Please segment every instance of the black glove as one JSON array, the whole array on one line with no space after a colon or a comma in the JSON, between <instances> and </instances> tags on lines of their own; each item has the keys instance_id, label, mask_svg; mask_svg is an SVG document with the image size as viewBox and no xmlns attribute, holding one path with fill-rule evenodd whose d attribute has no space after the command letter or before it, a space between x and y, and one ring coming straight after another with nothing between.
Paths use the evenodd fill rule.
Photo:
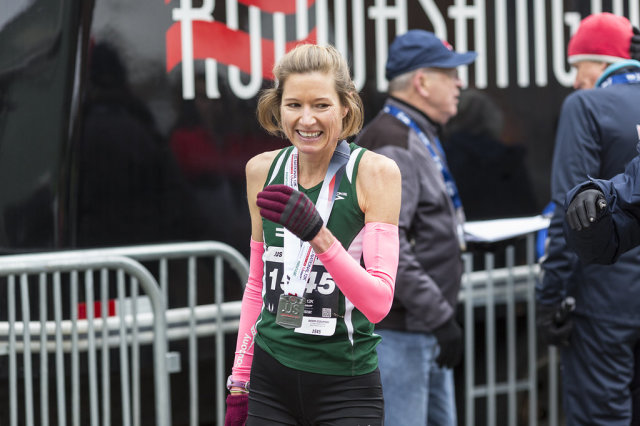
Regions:
<instances>
[{"instance_id":1,"label":"black glove","mask_svg":"<svg viewBox=\"0 0 640 426\"><path fill-rule=\"evenodd\" d=\"M631 39L630 52L631 59L640 60L640 30L639 28L634 26L633 29L633 34L634 34Z\"/></svg>"},{"instance_id":2,"label":"black glove","mask_svg":"<svg viewBox=\"0 0 640 426\"><path fill-rule=\"evenodd\" d=\"M578 193L570 203L567 209L565 218L568 224L573 230L578 231L588 228L593 223L597 221L609 211L606 208L607 205L604 194L599 189L589 188Z\"/></svg>"},{"instance_id":3,"label":"black glove","mask_svg":"<svg viewBox=\"0 0 640 426\"><path fill-rule=\"evenodd\" d=\"M548 305L536 304L536 321L538 332L543 342L549 345L560 346L568 346L570 337L573 327L573 322L566 308L563 308L561 304L557 305Z\"/></svg>"},{"instance_id":4,"label":"black glove","mask_svg":"<svg viewBox=\"0 0 640 426\"><path fill-rule=\"evenodd\" d=\"M445 368L453 368L460 362L463 348L462 335L461 329L453 317L432 332L434 334L438 342L440 349L439 356L435 359L438 366Z\"/></svg>"}]
</instances>

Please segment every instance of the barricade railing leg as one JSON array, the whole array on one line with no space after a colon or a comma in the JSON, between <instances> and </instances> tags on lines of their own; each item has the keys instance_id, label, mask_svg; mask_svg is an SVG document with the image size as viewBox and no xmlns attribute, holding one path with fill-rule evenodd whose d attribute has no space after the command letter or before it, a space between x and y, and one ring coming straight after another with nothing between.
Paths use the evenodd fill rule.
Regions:
<instances>
[{"instance_id":1,"label":"barricade railing leg","mask_svg":"<svg viewBox=\"0 0 640 426\"><path fill-rule=\"evenodd\" d=\"M475 333L474 326L474 307L472 302L473 298L473 285L471 281L471 275L473 268L473 255L468 253L463 256L465 273L463 277L463 284L465 291L464 315L465 347L465 398L466 420L466 426L474 426L475 422L475 399L474 395L475 381L475 368L474 364L475 356L475 346L474 337Z\"/></svg>"},{"instance_id":2,"label":"barricade railing leg","mask_svg":"<svg viewBox=\"0 0 640 426\"><path fill-rule=\"evenodd\" d=\"M486 289L485 324L486 364L487 386L487 426L496 426L496 362L495 315L494 284L493 278L494 260L494 253L485 253L485 267L487 275L486 280Z\"/></svg>"},{"instance_id":3,"label":"barricade railing leg","mask_svg":"<svg viewBox=\"0 0 640 426\"><path fill-rule=\"evenodd\" d=\"M48 360L47 351L40 349L40 396L41 424L43 426L48 426L49 422L49 412L48 401L49 397L48 374ZM47 311L47 307L46 303L47 299L47 290L46 285L47 283L46 274L42 273L39 276L39 289L40 295L39 306L40 328L40 348L45 348L47 341L46 325Z\"/></svg>"},{"instance_id":4,"label":"barricade railing leg","mask_svg":"<svg viewBox=\"0 0 640 426\"><path fill-rule=\"evenodd\" d=\"M66 407L65 388L64 359L63 348L62 325L62 310L61 281L60 272L55 272L53 277L54 289L54 301L55 335L56 379L58 425L63 426L67 424L65 409L59 409Z\"/></svg>"},{"instance_id":5,"label":"barricade railing leg","mask_svg":"<svg viewBox=\"0 0 640 426\"><path fill-rule=\"evenodd\" d=\"M507 380L508 402L508 424L511 426L517 426L517 389L516 385L517 377L517 364L516 366L517 357L516 352L517 344L515 300L513 269L515 265L515 249L513 245L509 245L505 250L506 258L506 265L508 273L506 282L507 332Z\"/></svg>"},{"instance_id":6,"label":"barricade railing leg","mask_svg":"<svg viewBox=\"0 0 640 426\"><path fill-rule=\"evenodd\" d=\"M529 373L529 424L532 426L537 426L538 401L537 386L537 349L535 315L535 272L534 268L535 262L535 247L534 234L528 234L526 238L526 261L529 268L529 273L527 279L527 319L528 351L529 365L528 369Z\"/></svg>"},{"instance_id":7,"label":"barricade railing leg","mask_svg":"<svg viewBox=\"0 0 640 426\"><path fill-rule=\"evenodd\" d=\"M225 361L224 357L225 351L225 336L223 332L219 332L216 336L216 379L216 386L219 395L225 395ZM223 264L221 256L215 256L215 274L214 278L215 288L215 302L218 309L218 313L216 321L219 330L223 330L222 305L224 298L223 271ZM224 398L217 398L217 418L218 424L223 425L225 409Z\"/></svg>"},{"instance_id":8,"label":"barricade railing leg","mask_svg":"<svg viewBox=\"0 0 640 426\"><path fill-rule=\"evenodd\" d=\"M191 255L188 259L188 305L191 313L189 321L189 351L190 397L190 425L195 426L199 424L198 401L198 374L197 351L198 350L197 337L195 331L196 324L195 315L195 308L197 303L196 272L196 258Z\"/></svg>"}]
</instances>

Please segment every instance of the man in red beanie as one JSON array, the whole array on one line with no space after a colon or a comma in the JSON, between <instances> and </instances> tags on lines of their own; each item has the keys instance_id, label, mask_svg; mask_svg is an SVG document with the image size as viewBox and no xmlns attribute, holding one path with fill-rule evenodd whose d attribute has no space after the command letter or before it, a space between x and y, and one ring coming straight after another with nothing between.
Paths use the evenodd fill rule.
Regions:
<instances>
[{"instance_id":1,"label":"man in red beanie","mask_svg":"<svg viewBox=\"0 0 640 426\"><path fill-rule=\"evenodd\" d=\"M568 61L577 71L573 87L577 89L584 89L593 88L598 79L609 65L627 59L631 59L631 52L630 48L633 29L628 19L624 17L605 12L588 16L580 24L579 28L569 41L568 50Z\"/></svg>"},{"instance_id":2,"label":"man in red beanie","mask_svg":"<svg viewBox=\"0 0 640 426\"><path fill-rule=\"evenodd\" d=\"M613 266L583 264L568 247L563 232L565 194L574 186L590 178L608 179L621 172L635 156L638 139L636 128L640 121L640 62L632 59L631 53L636 47L632 25L626 18L608 13L598 13L585 18L569 42L568 61L577 70L574 86L578 90L567 97L563 104L558 125L551 177L551 195L556 207L548 232L547 248L542 263L542 276L536 287L538 329L543 342L561 347L563 394L563 404L567 425L629 425L632 418L632 380L635 366L639 361L635 348L640 346L640 249L634 249L621 256ZM575 310L567 315L562 306L567 297L575 299Z\"/></svg>"}]
</instances>

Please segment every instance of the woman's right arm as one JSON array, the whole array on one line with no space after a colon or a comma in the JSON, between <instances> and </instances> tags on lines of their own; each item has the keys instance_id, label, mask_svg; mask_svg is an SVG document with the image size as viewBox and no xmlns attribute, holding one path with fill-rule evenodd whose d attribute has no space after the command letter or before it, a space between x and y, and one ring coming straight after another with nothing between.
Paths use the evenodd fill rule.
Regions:
<instances>
[{"instance_id":1,"label":"woman's right arm","mask_svg":"<svg viewBox=\"0 0 640 426\"><path fill-rule=\"evenodd\" d=\"M260 313L262 305L262 285L263 265L262 256L264 252L261 217L256 202L257 194L262 188L266 179L270 165L277 151L272 151L255 156L247 163L246 170L248 203L251 219L251 247L249 276L243 296L237 342L232 374L233 380L237 382L248 382L252 361L255 332L255 323Z\"/></svg>"}]
</instances>

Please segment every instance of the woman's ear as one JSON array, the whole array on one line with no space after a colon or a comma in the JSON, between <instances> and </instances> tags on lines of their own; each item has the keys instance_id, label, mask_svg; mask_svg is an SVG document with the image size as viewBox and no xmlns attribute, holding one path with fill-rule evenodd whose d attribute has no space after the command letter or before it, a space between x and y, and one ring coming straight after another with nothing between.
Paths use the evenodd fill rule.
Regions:
<instances>
[{"instance_id":1,"label":"woman's ear","mask_svg":"<svg viewBox=\"0 0 640 426\"><path fill-rule=\"evenodd\" d=\"M353 103L353 92L347 92L346 95L345 104L347 104L343 106L342 116L343 120L347 115L349 111L350 107L348 105L352 103Z\"/></svg>"}]
</instances>

